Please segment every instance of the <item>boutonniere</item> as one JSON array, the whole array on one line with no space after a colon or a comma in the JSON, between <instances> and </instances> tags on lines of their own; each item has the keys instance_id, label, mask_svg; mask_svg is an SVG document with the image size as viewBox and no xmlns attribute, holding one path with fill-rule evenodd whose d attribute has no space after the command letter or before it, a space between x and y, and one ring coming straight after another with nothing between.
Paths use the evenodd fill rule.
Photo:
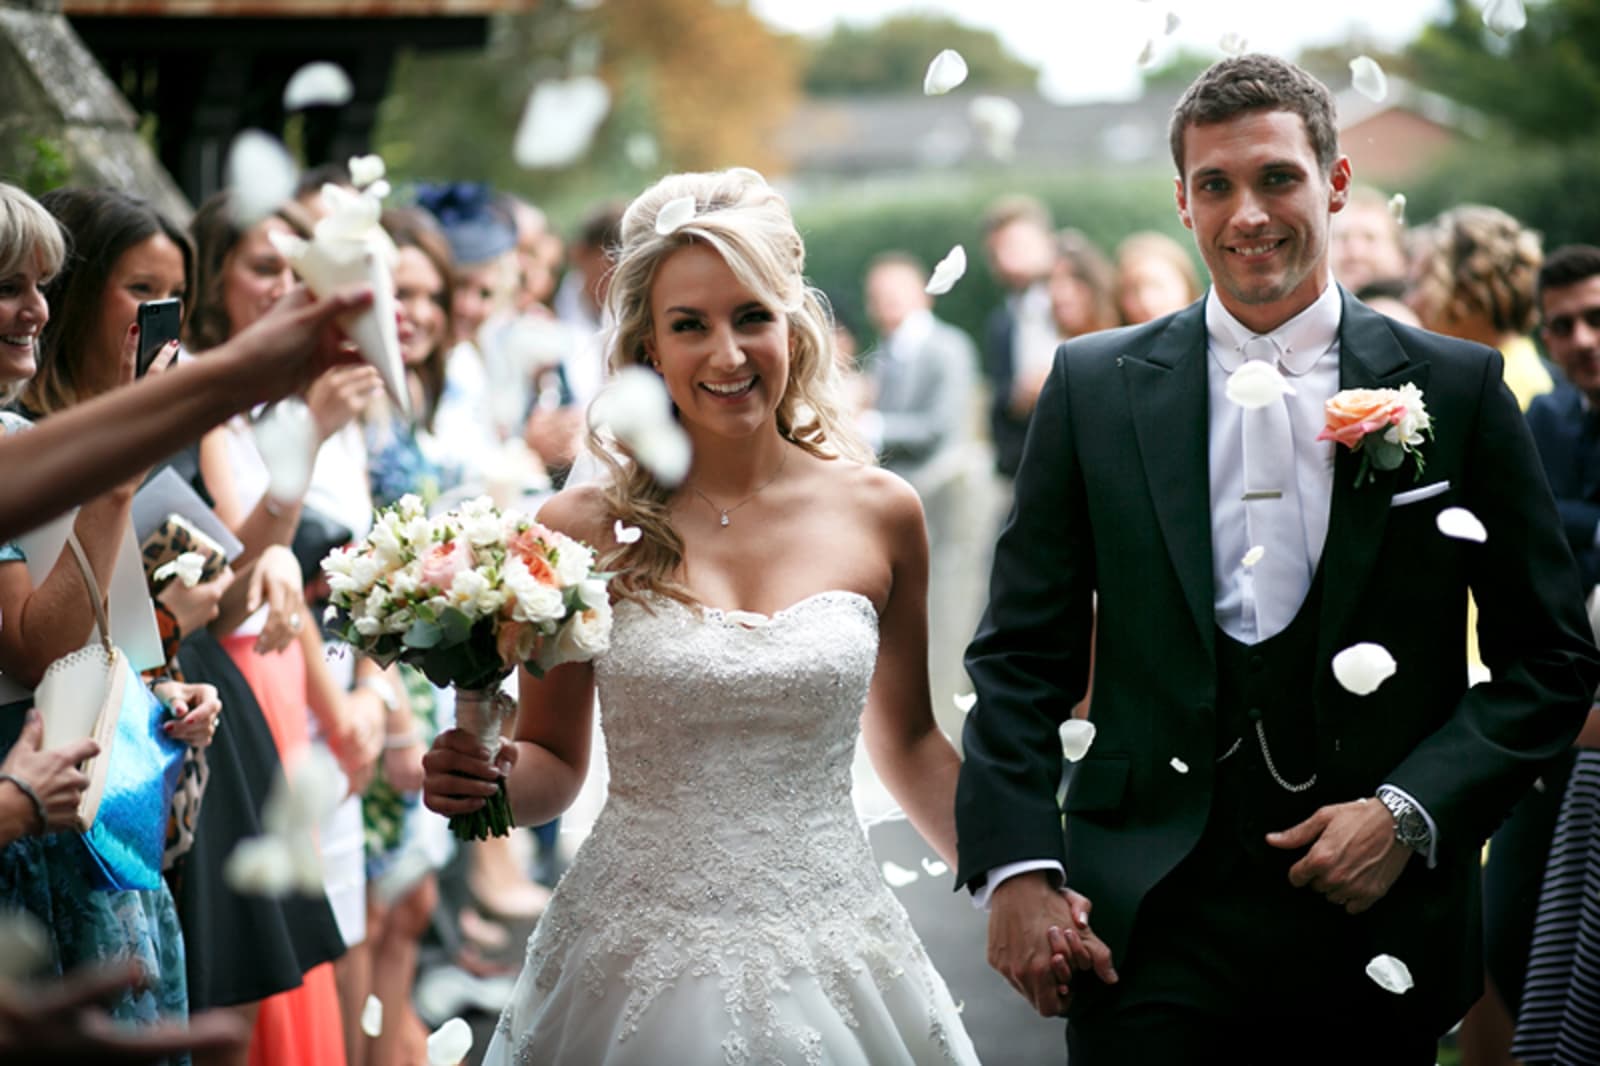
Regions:
<instances>
[{"instance_id":1,"label":"boutonniere","mask_svg":"<svg viewBox=\"0 0 1600 1066\"><path fill-rule=\"evenodd\" d=\"M1357 488L1376 479L1376 471L1396 470L1409 454L1415 458L1414 479L1420 479L1426 461L1419 448L1432 436L1431 420L1420 389L1408 382L1397 389L1352 389L1339 391L1326 404L1326 425L1317 439L1337 441L1360 455L1361 461L1355 484Z\"/></svg>"}]
</instances>

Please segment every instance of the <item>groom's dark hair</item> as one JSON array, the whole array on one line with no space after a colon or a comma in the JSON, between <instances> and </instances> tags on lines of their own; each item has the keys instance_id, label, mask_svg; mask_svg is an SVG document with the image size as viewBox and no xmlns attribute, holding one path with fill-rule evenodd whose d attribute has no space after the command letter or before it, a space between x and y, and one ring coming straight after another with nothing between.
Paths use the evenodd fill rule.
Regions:
<instances>
[{"instance_id":1,"label":"groom's dark hair","mask_svg":"<svg viewBox=\"0 0 1600 1066\"><path fill-rule=\"evenodd\" d=\"M1334 100L1328 88L1297 65L1269 55L1254 53L1222 60L1208 68L1189 86L1173 111L1169 128L1170 149L1181 181L1184 175L1185 131L1191 125L1205 125L1227 121L1243 114L1267 111L1287 111L1301 116L1320 167L1329 172L1339 157Z\"/></svg>"}]
</instances>

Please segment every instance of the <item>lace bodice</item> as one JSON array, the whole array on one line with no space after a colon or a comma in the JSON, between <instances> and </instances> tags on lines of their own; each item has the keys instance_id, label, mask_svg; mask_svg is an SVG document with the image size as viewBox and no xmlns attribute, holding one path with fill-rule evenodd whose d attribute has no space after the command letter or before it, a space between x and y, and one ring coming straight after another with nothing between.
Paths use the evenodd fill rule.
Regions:
<instances>
[{"instance_id":1,"label":"lace bodice","mask_svg":"<svg viewBox=\"0 0 1600 1066\"><path fill-rule=\"evenodd\" d=\"M811 596L770 617L692 608L664 599L618 606L610 651L595 663L611 778L609 799L529 945L528 975L546 992L582 968L581 982L598 998L622 975L628 994L616 1038L625 1041L654 1001L687 976L719 978L729 1028L720 1045L726 1063L789 1061L798 1047L805 1062L822 1062L821 1038L774 1007L795 972L813 976L849 1026L856 1026L848 988L866 975L881 988L902 979L929 983L930 967L901 907L884 886L851 802L851 761L877 653L877 616L871 603L858 593L834 591ZM925 1033L942 1049L945 1031L930 988L921 988L929 1003ZM510 1029L509 1010L501 1029L522 1063L536 1057Z\"/></svg>"}]
</instances>

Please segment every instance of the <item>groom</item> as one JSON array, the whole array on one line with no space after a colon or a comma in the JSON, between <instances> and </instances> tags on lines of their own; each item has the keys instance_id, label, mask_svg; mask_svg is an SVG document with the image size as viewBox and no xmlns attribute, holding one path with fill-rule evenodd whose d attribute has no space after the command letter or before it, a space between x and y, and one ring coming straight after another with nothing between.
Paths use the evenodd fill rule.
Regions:
<instances>
[{"instance_id":1,"label":"groom","mask_svg":"<svg viewBox=\"0 0 1600 1066\"><path fill-rule=\"evenodd\" d=\"M1347 203L1352 168L1338 150L1330 92L1295 65L1253 54L1215 64L1186 91L1170 122L1179 210L1214 283L1205 300L1149 325L1076 339L1060 349L1030 425L1011 516L997 546L989 608L965 660L979 697L967 724L957 807L961 882L990 908L989 960L1042 1014L1068 1013L1071 1063L1433 1063L1435 1041L1480 993L1479 853L1483 841L1549 760L1572 743L1600 677L1566 544L1532 445L1493 350L1404 327L1363 307L1330 281L1329 218ZM1364 468L1377 453L1319 440L1326 402L1342 389L1394 389L1416 385L1432 425L1395 469ZM1075 770L1062 816L1055 799L1062 761L1057 729L1086 688L1094 630L1093 745ZM1383 646L1398 666L1374 693L1358 696L1335 679L1334 656L1362 642ZM1468 588L1481 606L1480 643L1494 680L1467 689L1464 643ZM1484 543L1445 537L1435 522L1445 508L1467 508L1488 530ZM1366 971L1379 955L1404 963L1415 987L1388 992ZM1273 385L1248 408L1230 399L1229 378L1248 362L1262 363L1239 378ZM1051 958L1057 952L1097 971L1073 973Z\"/></svg>"}]
</instances>

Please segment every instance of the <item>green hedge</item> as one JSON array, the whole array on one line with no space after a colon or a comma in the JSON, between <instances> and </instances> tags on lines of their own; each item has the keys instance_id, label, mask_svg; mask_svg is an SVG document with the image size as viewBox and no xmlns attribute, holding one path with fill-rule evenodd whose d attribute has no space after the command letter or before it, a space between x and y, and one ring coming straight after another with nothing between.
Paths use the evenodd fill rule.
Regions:
<instances>
[{"instance_id":1,"label":"green hedge","mask_svg":"<svg viewBox=\"0 0 1600 1066\"><path fill-rule=\"evenodd\" d=\"M1155 229L1170 233L1192 250L1192 241L1176 218L1170 174L1151 172L1112 176L1083 173L1024 175L1009 172L1003 176L948 174L896 181L872 180L840 184L824 190L795 190L790 199L808 250L808 275L834 301L837 312L867 348L874 339L863 310L862 285L865 268L874 256L892 250L914 254L931 269L957 242L966 248L969 271L951 292L937 299L937 314L980 339L983 320L1002 297L985 266L980 222L987 206L1002 193L1024 192L1037 196L1051 208L1057 225L1078 227L1109 253L1120 239L1136 230Z\"/></svg>"}]
</instances>

